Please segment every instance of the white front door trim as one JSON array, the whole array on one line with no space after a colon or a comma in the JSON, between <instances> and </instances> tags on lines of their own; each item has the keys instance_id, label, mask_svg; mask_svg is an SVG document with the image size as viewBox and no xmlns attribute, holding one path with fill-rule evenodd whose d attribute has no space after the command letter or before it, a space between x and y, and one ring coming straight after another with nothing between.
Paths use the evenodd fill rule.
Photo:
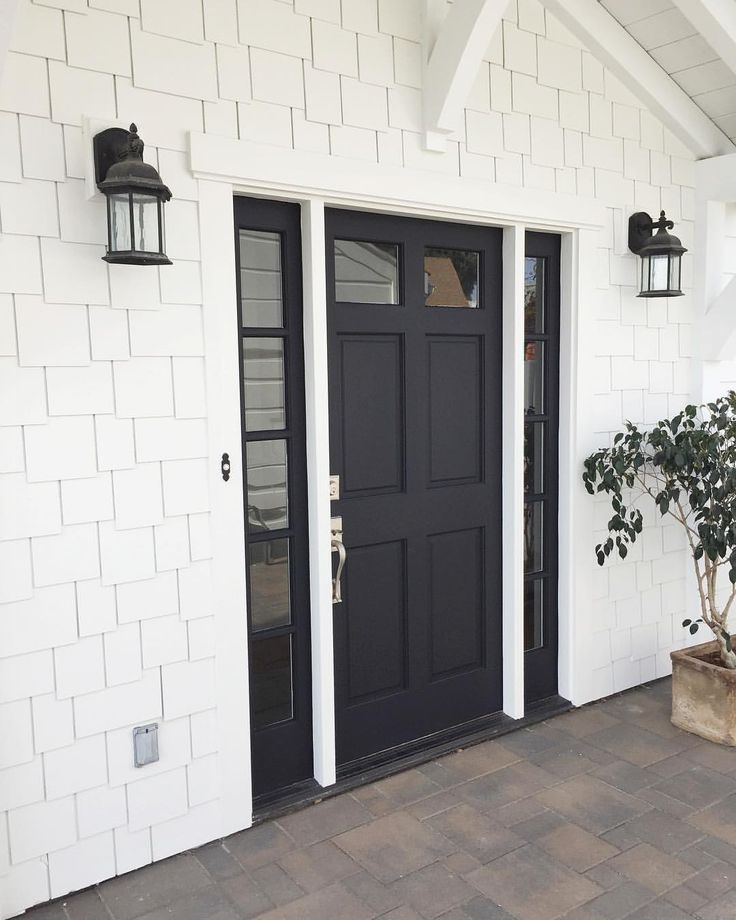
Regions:
<instances>
[{"instance_id":1,"label":"white front door trim","mask_svg":"<svg viewBox=\"0 0 736 920\"><path fill-rule=\"evenodd\" d=\"M587 632L576 617L579 601L589 595L584 566L573 565L589 533L587 506L577 470L587 449L584 422L590 401L586 391L585 352L580 335L591 320L578 307L597 286L592 274L598 230L606 225L606 208L595 200L416 172L192 133L190 166L200 182L200 215L210 423L210 451L216 590L218 605L218 681L224 834L250 823L250 768L240 414L236 330L232 314L237 296L233 247L233 194L292 200L302 205L306 397L315 780L327 787L336 779L333 643L328 491L329 463L324 205L391 211L398 214L504 227L503 468L504 579L508 586L503 600L504 712L516 719L524 715L523 684L522 578L523 489L520 458L523 448L523 358L520 304L524 280L524 233L527 228L562 233L562 320L560 392L559 693L578 704L591 698L580 664L587 658ZM221 452L230 452L232 473L227 485L218 476Z\"/></svg>"}]
</instances>

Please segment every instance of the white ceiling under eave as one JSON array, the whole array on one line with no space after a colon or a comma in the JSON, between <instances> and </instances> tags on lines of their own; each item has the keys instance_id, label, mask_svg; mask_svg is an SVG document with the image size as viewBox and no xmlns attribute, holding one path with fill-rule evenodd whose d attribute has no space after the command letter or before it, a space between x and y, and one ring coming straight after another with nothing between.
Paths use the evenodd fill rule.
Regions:
<instances>
[{"instance_id":1,"label":"white ceiling under eave","mask_svg":"<svg viewBox=\"0 0 736 920\"><path fill-rule=\"evenodd\" d=\"M638 43L683 90L693 101L732 141L736 142L736 0L598 0Z\"/></svg>"}]
</instances>

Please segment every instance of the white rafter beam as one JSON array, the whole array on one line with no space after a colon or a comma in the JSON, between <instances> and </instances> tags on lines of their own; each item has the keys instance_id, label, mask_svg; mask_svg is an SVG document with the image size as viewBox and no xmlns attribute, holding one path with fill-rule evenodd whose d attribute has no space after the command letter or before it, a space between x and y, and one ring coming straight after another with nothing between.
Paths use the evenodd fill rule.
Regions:
<instances>
[{"instance_id":1,"label":"white rafter beam","mask_svg":"<svg viewBox=\"0 0 736 920\"><path fill-rule=\"evenodd\" d=\"M735 76L736 74L736 5L733 0L674 0L676 5L691 24L696 29L719 56Z\"/></svg>"},{"instance_id":2,"label":"white rafter beam","mask_svg":"<svg viewBox=\"0 0 736 920\"><path fill-rule=\"evenodd\" d=\"M456 129L470 90L477 75L482 59L508 5L508 0L455 0L440 25L437 16L437 3L427 0L429 27L425 32L425 64L423 86L423 109L425 144L430 149L443 149L446 137Z\"/></svg>"},{"instance_id":3,"label":"white rafter beam","mask_svg":"<svg viewBox=\"0 0 736 920\"><path fill-rule=\"evenodd\" d=\"M590 0L541 0L544 4L588 49L605 66L674 134L700 159L734 152L735 148L730 140L599 2Z\"/></svg>"}]
</instances>

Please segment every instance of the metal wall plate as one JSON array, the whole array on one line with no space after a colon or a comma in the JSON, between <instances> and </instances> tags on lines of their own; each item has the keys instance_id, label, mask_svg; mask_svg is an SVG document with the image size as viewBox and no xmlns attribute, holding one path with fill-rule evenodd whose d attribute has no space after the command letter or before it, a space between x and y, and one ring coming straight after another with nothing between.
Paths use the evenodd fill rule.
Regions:
<instances>
[{"instance_id":1,"label":"metal wall plate","mask_svg":"<svg viewBox=\"0 0 736 920\"><path fill-rule=\"evenodd\" d=\"M144 726L134 727L133 732L134 754L134 764L136 768L159 761L158 736L158 723L152 723Z\"/></svg>"}]
</instances>

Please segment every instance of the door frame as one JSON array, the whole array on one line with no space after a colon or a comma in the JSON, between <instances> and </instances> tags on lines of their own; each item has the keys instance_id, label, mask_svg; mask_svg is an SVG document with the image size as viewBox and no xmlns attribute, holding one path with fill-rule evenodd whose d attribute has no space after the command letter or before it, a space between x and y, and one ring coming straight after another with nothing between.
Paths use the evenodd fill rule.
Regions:
<instances>
[{"instance_id":1,"label":"door frame","mask_svg":"<svg viewBox=\"0 0 736 920\"><path fill-rule=\"evenodd\" d=\"M607 208L596 200L531 189L514 189L476 180L444 177L441 183L428 173L194 133L190 135L190 162L198 184L208 410L210 499L213 542L213 587L216 603L218 736L220 757L221 834L229 834L252 823L248 710L247 637L244 622L245 596L243 518L240 436L237 348L231 320L236 301L234 254L232 244L232 197L237 194L292 201L301 204L310 565L314 775L320 786L331 786L336 779L330 531L326 292L324 206L391 212L398 215L499 226L503 229L503 509L503 711L512 718L523 717L523 289L525 233L528 229L561 234L559 506L559 693L579 706L595 695L586 664L594 644L588 609L577 609L592 596L592 569L572 562L588 553L593 511L580 484L578 470L582 458L593 448L593 409L590 389L594 314L577 309L579 302L595 297L598 235L607 222ZM220 456L229 451L232 472L228 483L220 478Z\"/></svg>"}]
</instances>

